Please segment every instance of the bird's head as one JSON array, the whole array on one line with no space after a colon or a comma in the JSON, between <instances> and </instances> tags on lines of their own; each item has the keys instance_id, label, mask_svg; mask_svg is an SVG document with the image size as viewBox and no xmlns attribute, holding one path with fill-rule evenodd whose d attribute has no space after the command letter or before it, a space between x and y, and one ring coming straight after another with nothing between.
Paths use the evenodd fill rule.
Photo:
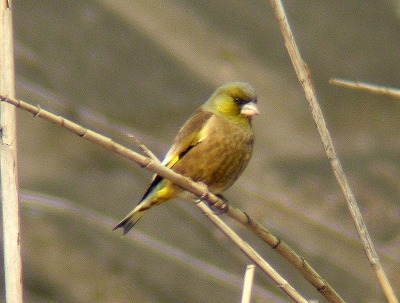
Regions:
<instances>
[{"instance_id":1,"label":"bird's head","mask_svg":"<svg viewBox=\"0 0 400 303\"><path fill-rule=\"evenodd\" d=\"M237 122L248 121L254 116L259 114L257 106L257 97L254 88L247 83L237 82L232 82L221 86L216 90L205 104L205 107L214 113L232 119Z\"/></svg>"}]
</instances>

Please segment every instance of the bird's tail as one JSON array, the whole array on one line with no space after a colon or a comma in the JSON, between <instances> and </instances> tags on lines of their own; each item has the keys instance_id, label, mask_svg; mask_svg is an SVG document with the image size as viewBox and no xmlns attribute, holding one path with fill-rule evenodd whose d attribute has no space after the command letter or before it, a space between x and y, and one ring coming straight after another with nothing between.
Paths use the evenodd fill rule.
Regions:
<instances>
[{"instance_id":1,"label":"bird's tail","mask_svg":"<svg viewBox=\"0 0 400 303\"><path fill-rule=\"evenodd\" d=\"M177 196L182 190L177 187L172 185L168 185L168 181L157 176L146 192L137 206L119 223L115 226L113 230L115 230L122 227L124 236L139 220L145 213L149 209L154 206L162 203L168 200Z\"/></svg>"},{"instance_id":2,"label":"bird's tail","mask_svg":"<svg viewBox=\"0 0 400 303\"><path fill-rule=\"evenodd\" d=\"M147 209L148 211L148 208L146 208L139 204L138 206L137 206L123 219L112 229L115 230L119 228L123 228L123 233L124 235L129 232L129 231L139 220L144 214Z\"/></svg>"}]
</instances>

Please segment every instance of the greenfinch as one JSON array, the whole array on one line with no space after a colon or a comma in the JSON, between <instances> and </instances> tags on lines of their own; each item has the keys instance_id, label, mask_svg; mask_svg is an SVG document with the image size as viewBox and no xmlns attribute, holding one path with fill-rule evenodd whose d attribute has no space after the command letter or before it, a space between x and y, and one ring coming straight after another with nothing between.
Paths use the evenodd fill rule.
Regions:
<instances>
[{"instance_id":1,"label":"greenfinch","mask_svg":"<svg viewBox=\"0 0 400 303\"><path fill-rule=\"evenodd\" d=\"M254 88L247 83L233 82L219 87L203 105L195 111L182 127L176 137L162 164L176 172L188 177L194 181L204 183L213 194L220 194L230 187L242 173L249 161L252 154L254 137L251 121L252 117L259 113L257 106L257 97ZM125 235L151 207L178 197L190 197L189 193L161 176L155 175L149 187L138 204L114 229L122 228Z\"/></svg>"}]
</instances>

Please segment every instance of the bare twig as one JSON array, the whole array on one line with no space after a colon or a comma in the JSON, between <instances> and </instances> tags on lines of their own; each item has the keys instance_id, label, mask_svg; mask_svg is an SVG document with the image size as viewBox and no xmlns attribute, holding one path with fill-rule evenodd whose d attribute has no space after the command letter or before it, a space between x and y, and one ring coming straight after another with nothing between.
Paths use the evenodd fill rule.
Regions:
<instances>
[{"instance_id":1,"label":"bare twig","mask_svg":"<svg viewBox=\"0 0 400 303\"><path fill-rule=\"evenodd\" d=\"M315 90L313 86L310 73L308 67L302 59L292 33L281 1L277 0L270 0L275 12L275 14L281 28L288 51L298 78L302 86L309 104L327 156L330 161L333 171L345 197L351 214L360 238L363 244L365 251L389 302L394 303L398 303L397 299L384 271L369 234L346 176L343 171L341 164L335 150L332 139L328 130L320 107L317 99Z\"/></svg>"},{"instance_id":2,"label":"bare twig","mask_svg":"<svg viewBox=\"0 0 400 303\"><path fill-rule=\"evenodd\" d=\"M269 245L282 256L300 272L303 276L308 281L330 302L335 303L344 303L344 300L339 295L312 267L304 258L300 256L283 241L277 237L258 222L254 220L246 213L241 210L230 205L219 199L214 205L214 206L222 211L251 230L252 232ZM154 155L140 140L136 139L133 135L128 135L133 138L145 153L147 155L153 159L157 163L161 163Z\"/></svg>"},{"instance_id":3,"label":"bare twig","mask_svg":"<svg viewBox=\"0 0 400 303\"><path fill-rule=\"evenodd\" d=\"M282 256L303 275L303 277L313 285L329 302L336 303L344 303L344 300L340 296L312 267L304 258L300 256L282 240L277 237L258 222L254 220L246 213L241 210L230 205L222 200L218 200L214 205L214 206L251 230L252 232L269 245ZM135 139L142 149L148 156L153 155L155 163L161 163L148 148L141 142L137 139Z\"/></svg>"},{"instance_id":4,"label":"bare twig","mask_svg":"<svg viewBox=\"0 0 400 303\"><path fill-rule=\"evenodd\" d=\"M15 303L19 303L23 301L21 252L20 241L19 211L18 198L17 165L16 129L15 112L15 108L9 104L1 103L1 181L2 203L3 227L4 262L5 270L5 282L6 302ZM14 62L13 51L13 41L12 20L11 3L5 0L2 0L0 4L0 78L0 93L14 98L15 92Z\"/></svg>"},{"instance_id":5,"label":"bare twig","mask_svg":"<svg viewBox=\"0 0 400 303\"><path fill-rule=\"evenodd\" d=\"M147 148L145 144L143 144L141 140L138 139L138 138L131 134L128 134L128 137L132 138L136 143L142 150L146 156L147 156L155 162L158 163L160 163L159 159L157 158L151 150Z\"/></svg>"},{"instance_id":6,"label":"bare twig","mask_svg":"<svg viewBox=\"0 0 400 303\"><path fill-rule=\"evenodd\" d=\"M244 279L243 285L242 298L241 303L250 303L251 301L251 296L253 285L254 276L255 270L255 266L254 264L250 264L248 265L247 265L245 274Z\"/></svg>"},{"instance_id":7,"label":"bare twig","mask_svg":"<svg viewBox=\"0 0 400 303\"><path fill-rule=\"evenodd\" d=\"M356 89L365 90L373 93L387 95L392 96L398 98L400 98L400 89L393 88L382 86L380 86L368 83L357 81L352 81L344 79L334 78L330 79L329 83L332 84L345 87Z\"/></svg>"},{"instance_id":8,"label":"bare twig","mask_svg":"<svg viewBox=\"0 0 400 303\"><path fill-rule=\"evenodd\" d=\"M294 302L301 302L308 303L308 301L301 296L286 280L282 277L246 242L241 238L216 215L202 200L197 200L196 204L202 211L206 216L209 219L230 239L255 263L281 288Z\"/></svg>"},{"instance_id":9,"label":"bare twig","mask_svg":"<svg viewBox=\"0 0 400 303\"><path fill-rule=\"evenodd\" d=\"M287 244L284 241L277 237L258 222L254 220L246 213L239 209L228 204L225 206L215 206L225 211L228 215L244 225L254 232L256 235L268 244L283 257L302 274L304 278L312 284L329 302L336 303L341 303L345 302L326 280L321 277L318 273L304 258L299 255Z\"/></svg>"}]
</instances>

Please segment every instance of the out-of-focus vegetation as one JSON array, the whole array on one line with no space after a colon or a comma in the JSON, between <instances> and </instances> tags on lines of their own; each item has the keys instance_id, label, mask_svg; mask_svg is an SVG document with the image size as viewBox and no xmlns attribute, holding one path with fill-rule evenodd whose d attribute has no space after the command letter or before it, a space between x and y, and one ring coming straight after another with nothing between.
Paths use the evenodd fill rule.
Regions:
<instances>
[{"instance_id":1,"label":"out-of-focus vegetation","mask_svg":"<svg viewBox=\"0 0 400 303\"><path fill-rule=\"evenodd\" d=\"M331 172L302 91L293 71L279 30L268 1L125 1L121 0L75 1L39 1L15 1L13 10L15 26L17 82L17 96L106 134L134 148L136 144L124 134L132 132L160 157L164 154L182 123L206 99L216 86L231 80L248 81L258 90L260 114L255 120L256 143L254 156L244 175L226 194L231 203L251 214L295 248L349 302L386 302L359 242L344 200ZM149 183L150 173L59 128L19 111L19 161L21 201L25 302L238 302L247 259L188 201L177 201L154 208L125 238L110 230L138 201ZM328 85L328 79L336 76L390 86L399 86L399 9L397 1L285 1L286 9L300 49L311 70L320 101L335 143L385 268L395 289L400 289L400 100ZM322 297L273 251L233 222L234 227L306 297L323 301ZM291 301L261 273L256 278L255 302L287 302Z\"/></svg>"}]
</instances>

